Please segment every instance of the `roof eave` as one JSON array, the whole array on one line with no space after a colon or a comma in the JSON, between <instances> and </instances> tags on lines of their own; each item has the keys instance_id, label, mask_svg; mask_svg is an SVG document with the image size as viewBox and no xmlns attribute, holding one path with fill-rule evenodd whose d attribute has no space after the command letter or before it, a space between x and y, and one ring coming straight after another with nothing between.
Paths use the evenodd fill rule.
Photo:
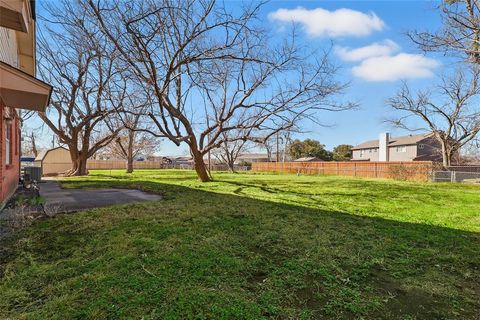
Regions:
<instances>
[{"instance_id":1,"label":"roof eave","mask_svg":"<svg viewBox=\"0 0 480 320\"><path fill-rule=\"evenodd\" d=\"M49 103L52 90L52 86L10 65L0 61L0 96L6 106L35 111L44 112Z\"/></svg>"}]
</instances>

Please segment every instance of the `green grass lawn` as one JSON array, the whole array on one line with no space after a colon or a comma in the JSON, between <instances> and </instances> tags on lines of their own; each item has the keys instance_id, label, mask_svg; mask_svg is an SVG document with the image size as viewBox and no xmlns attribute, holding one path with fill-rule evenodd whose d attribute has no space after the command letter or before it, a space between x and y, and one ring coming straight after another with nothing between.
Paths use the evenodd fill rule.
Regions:
<instances>
[{"instance_id":1,"label":"green grass lawn","mask_svg":"<svg viewBox=\"0 0 480 320\"><path fill-rule=\"evenodd\" d=\"M480 309L480 186L471 185L398 182L349 178L263 174L238 174L216 173L214 182L202 184L188 171L139 171L129 176L120 171L95 171L91 176L63 180L63 186L68 188L107 187L132 187L163 194L162 201L103 208L38 221L4 244L9 254L5 255L0 282L0 318L57 319L263 319L479 319Z\"/></svg>"}]
</instances>

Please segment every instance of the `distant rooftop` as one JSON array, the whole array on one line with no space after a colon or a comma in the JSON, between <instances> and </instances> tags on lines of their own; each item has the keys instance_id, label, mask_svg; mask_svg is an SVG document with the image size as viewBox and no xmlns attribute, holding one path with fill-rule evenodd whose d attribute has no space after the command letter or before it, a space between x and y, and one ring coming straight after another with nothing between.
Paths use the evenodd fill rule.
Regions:
<instances>
[{"instance_id":1,"label":"distant rooftop","mask_svg":"<svg viewBox=\"0 0 480 320\"><path fill-rule=\"evenodd\" d=\"M303 157L299 158L293 161L296 162L307 162L318 161L322 161L319 158L315 157Z\"/></svg>"},{"instance_id":2,"label":"distant rooftop","mask_svg":"<svg viewBox=\"0 0 480 320\"><path fill-rule=\"evenodd\" d=\"M268 158L268 157L267 153L244 153L239 155L238 158L243 159L253 159L264 158ZM275 157L275 154L272 154L272 157Z\"/></svg>"},{"instance_id":3,"label":"distant rooftop","mask_svg":"<svg viewBox=\"0 0 480 320\"><path fill-rule=\"evenodd\" d=\"M402 145L413 145L426 138L430 137L433 133L423 133L425 134L410 135L395 137L390 137L388 145L390 147ZM352 150L379 148L379 139L375 140L370 140L353 147Z\"/></svg>"}]
</instances>

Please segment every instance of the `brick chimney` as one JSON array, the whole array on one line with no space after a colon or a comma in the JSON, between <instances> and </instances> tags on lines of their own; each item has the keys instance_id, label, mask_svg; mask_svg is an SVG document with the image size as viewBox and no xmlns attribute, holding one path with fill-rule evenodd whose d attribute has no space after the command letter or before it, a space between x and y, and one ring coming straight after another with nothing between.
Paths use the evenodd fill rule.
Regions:
<instances>
[{"instance_id":1,"label":"brick chimney","mask_svg":"<svg viewBox=\"0 0 480 320\"><path fill-rule=\"evenodd\" d=\"M389 150L388 146L390 135L389 133L381 133L379 136L379 152L378 157L379 155L379 161L389 161Z\"/></svg>"}]
</instances>

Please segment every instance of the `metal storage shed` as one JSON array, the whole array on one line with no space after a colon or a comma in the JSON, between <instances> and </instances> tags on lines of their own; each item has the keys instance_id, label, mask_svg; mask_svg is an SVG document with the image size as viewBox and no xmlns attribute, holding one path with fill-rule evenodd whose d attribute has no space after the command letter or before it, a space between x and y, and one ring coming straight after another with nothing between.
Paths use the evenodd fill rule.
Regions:
<instances>
[{"instance_id":1,"label":"metal storage shed","mask_svg":"<svg viewBox=\"0 0 480 320\"><path fill-rule=\"evenodd\" d=\"M42 167L42 171L44 176L54 176L62 173L68 171L72 167L70 155L69 150L63 147L57 147L52 149L47 150L38 154L34 162L36 166Z\"/></svg>"}]
</instances>

